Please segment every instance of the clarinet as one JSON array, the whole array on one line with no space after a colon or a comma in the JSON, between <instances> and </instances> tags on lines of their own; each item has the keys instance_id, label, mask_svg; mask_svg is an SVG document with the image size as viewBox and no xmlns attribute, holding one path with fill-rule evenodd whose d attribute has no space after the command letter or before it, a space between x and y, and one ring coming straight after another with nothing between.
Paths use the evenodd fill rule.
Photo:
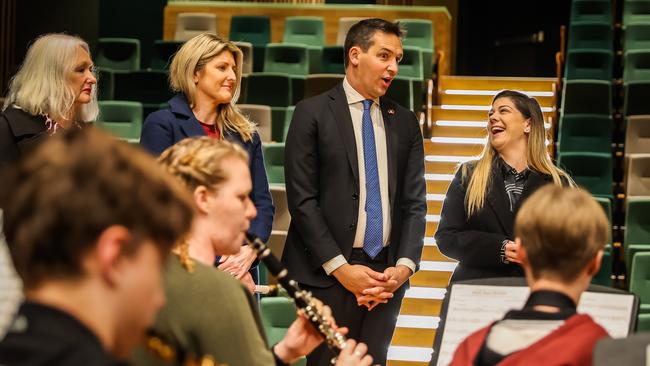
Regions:
<instances>
[{"instance_id":1,"label":"clarinet","mask_svg":"<svg viewBox=\"0 0 650 366\"><path fill-rule=\"evenodd\" d=\"M256 252L257 256L266 266L270 273L277 277L279 283L293 300L297 308L303 310L307 318L325 339L325 341L329 348L335 355L331 362L334 363L340 352L345 347L346 337L336 330L331 326L327 317L323 315L316 305L311 292L301 289L296 281L288 277L288 271L280 261L272 254L270 249L257 237L253 234L247 232L246 237L247 244Z\"/></svg>"}]
</instances>

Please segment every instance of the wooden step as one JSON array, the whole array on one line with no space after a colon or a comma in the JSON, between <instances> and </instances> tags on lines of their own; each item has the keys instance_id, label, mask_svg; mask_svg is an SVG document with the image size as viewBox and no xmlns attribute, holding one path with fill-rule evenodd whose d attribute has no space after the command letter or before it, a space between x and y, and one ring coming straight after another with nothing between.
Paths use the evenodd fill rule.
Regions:
<instances>
[{"instance_id":1,"label":"wooden step","mask_svg":"<svg viewBox=\"0 0 650 366\"><path fill-rule=\"evenodd\" d=\"M404 298L401 305L400 314L409 315L436 316L440 314L442 303L443 300L433 299L426 299Z\"/></svg>"},{"instance_id":2,"label":"wooden step","mask_svg":"<svg viewBox=\"0 0 650 366\"><path fill-rule=\"evenodd\" d=\"M430 347L432 347L436 329L408 328L397 327L393 336L391 345L396 346Z\"/></svg>"},{"instance_id":3,"label":"wooden step","mask_svg":"<svg viewBox=\"0 0 650 366\"><path fill-rule=\"evenodd\" d=\"M440 94L438 100L439 104L472 105L491 105L493 97L492 95L462 95L446 94L444 90ZM554 102L553 97L551 96L535 96L535 98L542 107L552 107Z\"/></svg>"},{"instance_id":4,"label":"wooden step","mask_svg":"<svg viewBox=\"0 0 650 366\"><path fill-rule=\"evenodd\" d=\"M453 89L490 90L513 89L527 91L554 91L555 78L529 78L507 77L485 77L451 76L440 76L439 90Z\"/></svg>"},{"instance_id":5,"label":"wooden step","mask_svg":"<svg viewBox=\"0 0 650 366\"><path fill-rule=\"evenodd\" d=\"M421 270L416 273L410 278L410 282L411 286L425 287L446 288L453 272L443 271L429 271Z\"/></svg>"},{"instance_id":6,"label":"wooden step","mask_svg":"<svg viewBox=\"0 0 650 366\"><path fill-rule=\"evenodd\" d=\"M440 214L440 213L442 206L442 201L434 200L436 201L428 200L427 203L427 214L436 214L436 215Z\"/></svg>"},{"instance_id":7,"label":"wooden step","mask_svg":"<svg viewBox=\"0 0 650 366\"><path fill-rule=\"evenodd\" d=\"M437 229L438 223L436 222L427 222L426 225L425 236L429 237L433 237Z\"/></svg>"},{"instance_id":8,"label":"wooden step","mask_svg":"<svg viewBox=\"0 0 650 366\"><path fill-rule=\"evenodd\" d=\"M451 262L456 262L456 260L450 258L441 253L437 246L433 245L434 246L424 246L423 248L421 261L430 261Z\"/></svg>"},{"instance_id":9,"label":"wooden step","mask_svg":"<svg viewBox=\"0 0 650 366\"><path fill-rule=\"evenodd\" d=\"M447 192L450 182L451 181L427 181L426 184L426 191L427 193L436 194L444 194Z\"/></svg>"},{"instance_id":10,"label":"wooden step","mask_svg":"<svg viewBox=\"0 0 650 366\"><path fill-rule=\"evenodd\" d=\"M429 141L425 140L424 149L425 155L435 155L458 156L476 156L480 155L484 146L483 144L460 144L440 143L436 143Z\"/></svg>"},{"instance_id":11,"label":"wooden step","mask_svg":"<svg viewBox=\"0 0 650 366\"><path fill-rule=\"evenodd\" d=\"M454 174L458 168L459 163L451 162L439 162L425 161L425 173L432 174Z\"/></svg>"},{"instance_id":12,"label":"wooden step","mask_svg":"<svg viewBox=\"0 0 650 366\"><path fill-rule=\"evenodd\" d=\"M432 137L455 137L478 138L485 138L487 134L487 130L486 127L467 127L445 126L438 126L434 125L432 129Z\"/></svg>"},{"instance_id":13,"label":"wooden step","mask_svg":"<svg viewBox=\"0 0 650 366\"><path fill-rule=\"evenodd\" d=\"M431 110L432 121L443 120L451 120L458 121L456 120L469 121L487 121L488 111L476 110L465 110L447 109L443 109L439 106L433 106ZM543 112L544 119L547 123L551 117L554 116L554 112Z\"/></svg>"}]
</instances>

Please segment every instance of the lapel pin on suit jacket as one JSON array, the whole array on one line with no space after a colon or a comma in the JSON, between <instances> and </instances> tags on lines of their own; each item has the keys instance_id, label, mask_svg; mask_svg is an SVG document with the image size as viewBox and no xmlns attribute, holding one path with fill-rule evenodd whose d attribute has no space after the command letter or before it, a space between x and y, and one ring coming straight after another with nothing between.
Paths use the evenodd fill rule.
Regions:
<instances>
[{"instance_id":1,"label":"lapel pin on suit jacket","mask_svg":"<svg viewBox=\"0 0 650 366\"><path fill-rule=\"evenodd\" d=\"M389 115L393 115L395 114L395 110L391 108L387 110L387 112Z\"/></svg>"}]
</instances>

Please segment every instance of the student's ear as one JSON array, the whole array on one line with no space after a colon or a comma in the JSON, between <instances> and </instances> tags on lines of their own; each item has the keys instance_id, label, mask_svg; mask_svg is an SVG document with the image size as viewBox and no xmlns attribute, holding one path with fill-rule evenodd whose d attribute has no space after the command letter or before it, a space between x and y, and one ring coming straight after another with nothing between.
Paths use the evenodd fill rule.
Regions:
<instances>
[{"instance_id":1,"label":"student's ear","mask_svg":"<svg viewBox=\"0 0 650 366\"><path fill-rule=\"evenodd\" d=\"M359 56L361 52L360 48L357 46L355 46L350 48L348 55L349 59L349 63L355 66L359 66Z\"/></svg>"},{"instance_id":2,"label":"student's ear","mask_svg":"<svg viewBox=\"0 0 650 366\"><path fill-rule=\"evenodd\" d=\"M131 233L126 227L119 225L115 225L109 227L102 232L97 240L95 252L95 262L97 265L96 271L100 273L102 277L112 285L116 284L119 277L120 260L122 259L123 249L132 239ZM88 272L94 271L96 269L86 268Z\"/></svg>"},{"instance_id":3,"label":"student's ear","mask_svg":"<svg viewBox=\"0 0 650 366\"><path fill-rule=\"evenodd\" d=\"M604 255L604 251L602 249L597 252L597 253L595 257L588 263L586 270L587 270L587 274L591 277L595 276L599 271L601 267L601 263L603 255Z\"/></svg>"},{"instance_id":4,"label":"student's ear","mask_svg":"<svg viewBox=\"0 0 650 366\"><path fill-rule=\"evenodd\" d=\"M515 237L515 243L517 247L517 258L521 260L521 265L526 267L529 266L529 262L527 256L527 254L524 248L521 243L521 240L518 236L516 239Z\"/></svg>"},{"instance_id":5,"label":"student's ear","mask_svg":"<svg viewBox=\"0 0 650 366\"><path fill-rule=\"evenodd\" d=\"M210 191L204 185L199 185L193 192L193 196L195 204L198 209L200 213L205 214L209 211L209 201Z\"/></svg>"}]
</instances>

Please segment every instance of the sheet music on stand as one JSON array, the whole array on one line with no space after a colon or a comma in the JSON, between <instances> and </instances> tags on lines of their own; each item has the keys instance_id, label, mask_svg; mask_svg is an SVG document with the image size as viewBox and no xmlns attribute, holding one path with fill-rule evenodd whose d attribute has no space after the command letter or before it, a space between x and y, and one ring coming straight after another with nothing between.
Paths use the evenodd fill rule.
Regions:
<instances>
[{"instance_id":1,"label":"sheet music on stand","mask_svg":"<svg viewBox=\"0 0 650 366\"><path fill-rule=\"evenodd\" d=\"M448 365L457 346L471 333L478 330L503 317L508 310L522 308L529 294L529 289L522 280L516 279L522 284L512 285L498 284L494 285L484 284L455 284L451 287L444 305L441 316L443 321L439 326L434 344L434 353L430 365L441 366ZM600 286L591 286L589 291L583 293L578 308L578 313L588 313L598 323L606 329L611 336L617 338L627 336L634 327L638 305L638 300L633 294ZM474 282L490 283L483 280L473 281Z\"/></svg>"}]
</instances>

